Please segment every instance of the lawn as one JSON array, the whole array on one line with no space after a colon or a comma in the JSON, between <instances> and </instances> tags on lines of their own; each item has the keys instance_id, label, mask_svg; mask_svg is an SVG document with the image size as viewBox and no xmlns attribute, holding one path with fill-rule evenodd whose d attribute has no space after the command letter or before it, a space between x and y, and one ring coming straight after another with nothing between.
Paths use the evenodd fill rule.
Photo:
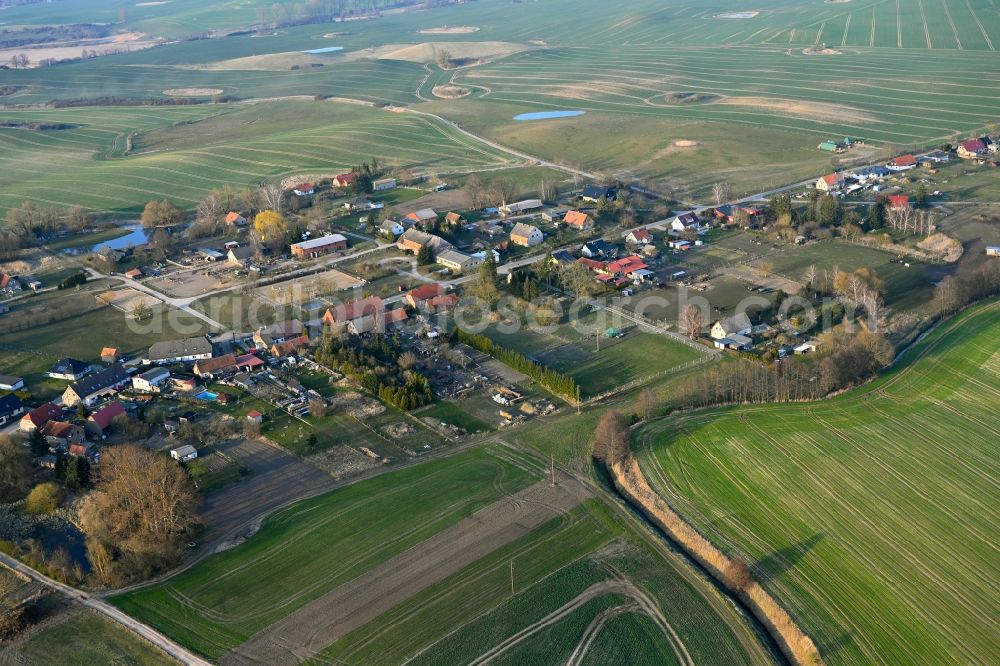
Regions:
<instances>
[{"instance_id":1,"label":"lawn","mask_svg":"<svg viewBox=\"0 0 1000 666\"><path fill-rule=\"evenodd\" d=\"M486 432L492 429L490 425L465 411L461 402L457 403L441 401L434 404L428 408L414 414L419 418L431 417L435 419L463 429L468 433L481 432Z\"/></svg>"},{"instance_id":2,"label":"lawn","mask_svg":"<svg viewBox=\"0 0 1000 666\"><path fill-rule=\"evenodd\" d=\"M344 582L403 551L501 497L502 493L518 491L533 481L533 474L490 454L487 449L476 449L450 458L376 477L292 506L269 517L252 540L236 548L211 556L194 568L156 586L114 598L113 603L190 648L215 659L255 633Z\"/></svg>"},{"instance_id":3,"label":"lawn","mask_svg":"<svg viewBox=\"0 0 1000 666\"><path fill-rule=\"evenodd\" d=\"M47 626L35 633L17 650L19 659L15 662L31 665L54 664L72 664L80 666L105 666L109 664L127 664L139 666L162 666L179 663L117 623L88 609L68 612L55 623Z\"/></svg>"},{"instance_id":4,"label":"lawn","mask_svg":"<svg viewBox=\"0 0 1000 666\"><path fill-rule=\"evenodd\" d=\"M640 461L652 484L696 527L730 554L740 554L750 562L758 580L780 600L817 643L828 664L864 664L876 662L987 663L1000 649L992 621L1000 612L1000 579L996 569L995 544L999 526L996 443L1000 425L996 405L1000 399L1000 361L995 342L1000 332L1000 304L994 300L943 323L882 378L867 387L825 401L802 405L764 405L702 411L653 423L637 432Z\"/></svg>"}]
</instances>

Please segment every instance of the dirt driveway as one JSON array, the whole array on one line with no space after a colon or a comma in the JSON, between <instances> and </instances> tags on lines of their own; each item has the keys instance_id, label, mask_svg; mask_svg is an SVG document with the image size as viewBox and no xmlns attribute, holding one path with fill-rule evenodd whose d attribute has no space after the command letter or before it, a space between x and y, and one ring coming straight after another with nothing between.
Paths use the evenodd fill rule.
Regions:
<instances>
[{"instance_id":1,"label":"dirt driveway","mask_svg":"<svg viewBox=\"0 0 1000 666\"><path fill-rule=\"evenodd\" d=\"M282 620L259 632L220 660L223 665L248 664L296 664L312 657L350 632L373 620L402 602L554 518L565 514L589 495L589 491L574 479L559 474L556 486L545 480L482 509L473 515L302 607Z\"/></svg>"}]
</instances>

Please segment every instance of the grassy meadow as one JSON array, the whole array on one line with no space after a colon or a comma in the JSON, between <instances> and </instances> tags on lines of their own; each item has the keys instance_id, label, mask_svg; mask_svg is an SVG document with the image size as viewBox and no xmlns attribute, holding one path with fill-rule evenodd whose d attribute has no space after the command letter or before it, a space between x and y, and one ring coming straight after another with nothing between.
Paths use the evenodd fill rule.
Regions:
<instances>
[{"instance_id":1,"label":"grassy meadow","mask_svg":"<svg viewBox=\"0 0 1000 666\"><path fill-rule=\"evenodd\" d=\"M1000 304L994 300L943 323L882 378L866 387L823 402L788 405L758 405L696 412L655 422L637 432L638 452L648 479L680 513L723 549L748 559L758 580L782 602L817 643L827 663L987 663L1000 648L992 624L1000 609L994 542L999 524L996 443L1000 428L995 407L1000 397L1000 366L995 341L1000 331Z\"/></svg>"}]
</instances>

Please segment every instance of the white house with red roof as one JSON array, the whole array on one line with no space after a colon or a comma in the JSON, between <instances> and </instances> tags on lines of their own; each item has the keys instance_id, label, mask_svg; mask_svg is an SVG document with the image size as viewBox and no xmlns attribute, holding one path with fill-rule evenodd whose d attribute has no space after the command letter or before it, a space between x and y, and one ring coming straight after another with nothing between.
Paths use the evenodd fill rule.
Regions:
<instances>
[{"instance_id":1,"label":"white house with red roof","mask_svg":"<svg viewBox=\"0 0 1000 666\"><path fill-rule=\"evenodd\" d=\"M901 171L911 169L917 167L917 161L913 154L907 154L894 158L886 167L893 171Z\"/></svg>"},{"instance_id":2,"label":"white house with red roof","mask_svg":"<svg viewBox=\"0 0 1000 666\"><path fill-rule=\"evenodd\" d=\"M973 159L981 156L987 153L987 145L982 139L970 139L960 143L956 151L958 156L964 159Z\"/></svg>"}]
</instances>

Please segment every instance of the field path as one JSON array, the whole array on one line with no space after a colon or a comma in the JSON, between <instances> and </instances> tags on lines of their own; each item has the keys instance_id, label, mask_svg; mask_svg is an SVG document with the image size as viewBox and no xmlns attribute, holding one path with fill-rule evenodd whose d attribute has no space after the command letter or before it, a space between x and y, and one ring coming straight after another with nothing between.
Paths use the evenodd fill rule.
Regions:
<instances>
[{"instance_id":1,"label":"field path","mask_svg":"<svg viewBox=\"0 0 1000 666\"><path fill-rule=\"evenodd\" d=\"M563 474L554 487L549 480L541 481L520 492L488 506L458 523L304 606L280 621L259 632L220 660L223 665L249 664L295 664L313 656L339 639L427 588L554 518L563 515L590 495L586 486Z\"/></svg>"}]
</instances>

